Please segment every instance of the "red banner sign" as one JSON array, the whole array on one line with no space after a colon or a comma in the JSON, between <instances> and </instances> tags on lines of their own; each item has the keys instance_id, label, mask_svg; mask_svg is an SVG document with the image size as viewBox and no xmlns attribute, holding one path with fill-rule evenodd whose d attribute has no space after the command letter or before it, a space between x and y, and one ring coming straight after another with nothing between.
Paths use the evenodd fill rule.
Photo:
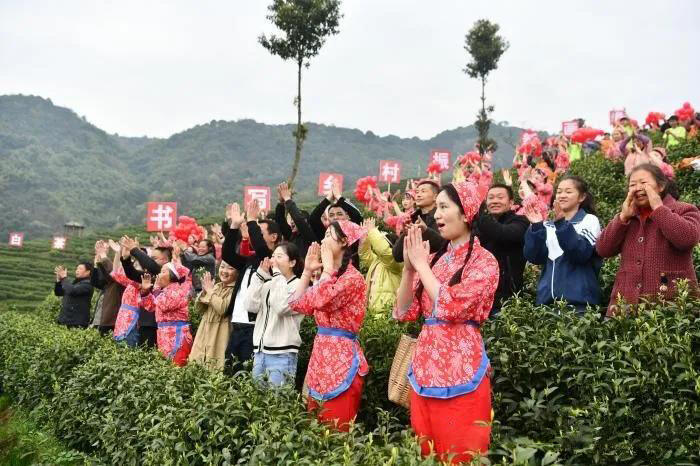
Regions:
<instances>
[{"instance_id":1,"label":"red banner sign","mask_svg":"<svg viewBox=\"0 0 700 466\"><path fill-rule=\"evenodd\" d=\"M579 125L578 120L570 120L572 121L568 121L562 122L562 132L564 136L571 136L575 130L576 131L579 127Z\"/></svg>"},{"instance_id":2,"label":"red banner sign","mask_svg":"<svg viewBox=\"0 0 700 466\"><path fill-rule=\"evenodd\" d=\"M614 109L609 112L609 117L610 123L612 126L616 125L619 119L627 116L626 111L625 109L616 110Z\"/></svg>"},{"instance_id":3,"label":"red banner sign","mask_svg":"<svg viewBox=\"0 0 700 466\"><path fill-rule=\"evenodd\" d=\"M10 232L9 235L9 240L8 242L9 246L14 247L21 248L23 247L23 243L24 233L20 232Z\"/></svg>"},{"instance_id":4,"label":"red banner sign","mask_svg":"<svg viewBox=\"0 0 700 466\"><path fill-rule=\"evenodd\" d=\"M343 186L344 176L338 173L333 173L321 172L319 176L318 189L318 195L324 196L330 191L332 187L334 182L338 183L340 187L340 192L344 191L343 190Z\"/></svg>"},{"instance_id":5,"label":"red banner sign","mask_svg":"<svg viewBox=\"0 0 700 466\"><path fill-rule=\"evenodd\" d=\"M247 207L250 202L254 200L258 201L258 204L261 210L269 211L270 207L271 191L269 187L265 186L244 186L244 205Z\"/></svg>"},{"instance_id":6,"label":"red banner sign","mask_svg":"<svg viewBox=\"0 0 700 466\"><path fill-rule=\"evenodd\" d=\"M169 231L174 228L177 222L177 202L147 202L146 225L146 230L149 232L162 231Z\"/></svg>"},{"instance_id":7,"label":"red banner sign","mask_svg":"<svg viewBox=\"0 0 700 466\"><path fill-rule=\"evenodd\" d=\"M440 149L431 150L430 157L430 162L435 162L439 163L441 168L444 170L448 170L450 167L451 152L446 150Z\"/></svg>"},{"instance_id":8,"label":"red banner sign","mask_svg":"<svg viewBox=\"0 0 700 466\"><path fill-rule=\"evenodd\" d=\"M389 160L381 160L379 166L379 175L378 179L383 182L392 183L398 183L401 178L401 164L399 161Z\"/></svg>"},{"instance_id":9,"label":"red banner sign","mask_svg":"<svg viewBox=\"0 0 700 466\"><path fill-rule=\"evenodd\" d=\"M54 236L52 239L52 249L64 250L66 248L67 242L67 238L62 236Z\"/></svg>"}]
</instances>

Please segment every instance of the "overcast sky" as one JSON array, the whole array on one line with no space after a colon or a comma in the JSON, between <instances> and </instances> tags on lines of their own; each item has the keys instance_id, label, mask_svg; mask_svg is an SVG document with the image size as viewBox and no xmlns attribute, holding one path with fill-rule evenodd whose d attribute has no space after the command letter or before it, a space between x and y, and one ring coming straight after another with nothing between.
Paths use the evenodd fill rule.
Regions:
<instances>
[{"instance_id":1,"label":"overcast sky","mask_svg":"<svg viewBox=\"0 0 700 466\"><path fill-rule=\"evenodd\" d=\"M484 17L496 22L511 45L487 84L487 100L497 108L493 119L542 130L558 130L562 120L582 116L594 127L606 126L608 109L625 107L632 116L643 119L648 111L672 112L687 100L700 108L698 47L700 43L700 1L570 1L344 0L339 35L330 38L304 75L302 95L304 120L400 136L428 138L444 130L471 124L479 104L479 84L461 72L469 58L463 48L464 35L476 20ZM256 40L260 33L273 31L265 18L268 0L188 1L59 1L0 0L0 94L32 94L51 98L54 104L69 107L102 129L124 135L165 137L213 119L234 120L248 117L265 123L288 123L297 119L293 104L296 77L294 65L269 54Z\"/></svg>"}]
</instances>

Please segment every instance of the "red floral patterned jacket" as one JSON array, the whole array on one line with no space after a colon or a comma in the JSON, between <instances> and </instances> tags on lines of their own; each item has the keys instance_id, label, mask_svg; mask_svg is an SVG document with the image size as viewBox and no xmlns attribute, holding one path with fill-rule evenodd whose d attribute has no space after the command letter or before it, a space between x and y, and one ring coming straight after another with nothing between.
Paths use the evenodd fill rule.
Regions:
<instances>
[{"instance_id":1,"label":"red floral patterned jacket","mask_svg":"<svg viewBox=\"0 0 700 466\"><path fill-rule=\"evenodd\" d=\"M420 301L416 298L401 317L401 321L417 320L421 313L426 319L418 338L413 360L409 372L409 380L417 394L428 397L441 398L450 398L471 392L478 387L489 366L489 362L478 327L488 317L499 281L499 266L494 256L480 245L479 240L475 237L472 254L462 273L461 282L449 287L448 282L464 263L469 247L468 243L455 248L449 246L447 251L432 268L434 275L441 284L436 302L432 303L427 291L423 291ZM420 280L417 273L413 286L414 294Z\"/></svg>"},{"instance_id":2,"label":"red floral patterned jacket","mask_svg":"<svg viewBox=\"0 0 700 466\"><path fill-rule=\"evenodd\" d=\"M305 380L311 396L318 400L328 400L336 397L348 389L356 374L363 376L368 373L369 367L357 339L365 315L366 287L364 277L350 264L341 276L336 275L321 281L308 289L301 297L289 303L292 310L306 315L313 316L319 328L314 343Z\"/></svg>"}]
</instances>

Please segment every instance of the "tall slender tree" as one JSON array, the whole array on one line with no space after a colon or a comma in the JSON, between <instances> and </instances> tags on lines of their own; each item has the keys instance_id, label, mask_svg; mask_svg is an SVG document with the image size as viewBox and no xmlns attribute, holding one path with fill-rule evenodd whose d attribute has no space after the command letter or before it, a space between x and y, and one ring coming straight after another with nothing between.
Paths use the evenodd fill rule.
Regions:
<instances>
[{"instance_id":1,"label":"tall slender tree","mask_svg":"<svg viewBox=\"0 0 700 466\"><path fill-rule=\"evenodd\" d=\"M499 59L508 48L510 44L498 34L500 26L485 19L481 19L476 21L465 37L465 49L471 57L472 61L468 63L463 71L471 78L477 78L481 80L481 95L482 107L478 113L475 125L479 134L478 141L479 151L482 155L490 148L496 150L496 142L488 136L491 121L489 116L494 110L494 105L486 106L485 87L488 75L497 68Z\"/></svg>"},{"instance_id":2,"label":"tall slender tree","mask_svg":"<svg viewBox=\"0 0 700 466\"><path fill-rule=\"evenodd\" d=\"M328 36L338 34L339 19L343 16L340 12L340 0L274 0L269 6L267 18L283 33L280 37L274 34L267 36L263 34L259 38L260 44L272 54L278 56L284 60L293 60L297 66L297 95L294 101L297 111L297 126L293 133L296 143L294 161L288 183L292 188L298 172L302 149L308 130L306 126L302 124L302 99L301 92L302 66L309 67L311 58L317 55L324 44Z\"/></svg>"}]
</instances>

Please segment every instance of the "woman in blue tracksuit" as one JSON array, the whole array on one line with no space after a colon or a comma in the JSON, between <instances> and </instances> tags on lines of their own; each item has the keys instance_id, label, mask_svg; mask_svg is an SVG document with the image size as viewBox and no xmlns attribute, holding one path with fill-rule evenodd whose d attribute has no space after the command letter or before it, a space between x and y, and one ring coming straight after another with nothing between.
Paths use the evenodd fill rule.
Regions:
<instances>
[{"instance_id":1,"label":"woman in blue tracksuit","mask_svg":"<svg viewBox=\"0 0 700 466\"><path fill-rule=\"evenodd\" d=\"M525 210L525 214L531 224L525 235L524 254L527 261L543 266L537 289L537 304L550 304L557 300L565 300L576 309L576 313L583 314L587 305L596 306L600 301L600 287L598 281L598 274L602 261L597 255L595 249L595 242L601 231L600 223L595 214L594 200L586 182L578 176L566 176L559 183L553 203L553 221L546 221L534 206Z\"/></svg>"}]
</instances>

